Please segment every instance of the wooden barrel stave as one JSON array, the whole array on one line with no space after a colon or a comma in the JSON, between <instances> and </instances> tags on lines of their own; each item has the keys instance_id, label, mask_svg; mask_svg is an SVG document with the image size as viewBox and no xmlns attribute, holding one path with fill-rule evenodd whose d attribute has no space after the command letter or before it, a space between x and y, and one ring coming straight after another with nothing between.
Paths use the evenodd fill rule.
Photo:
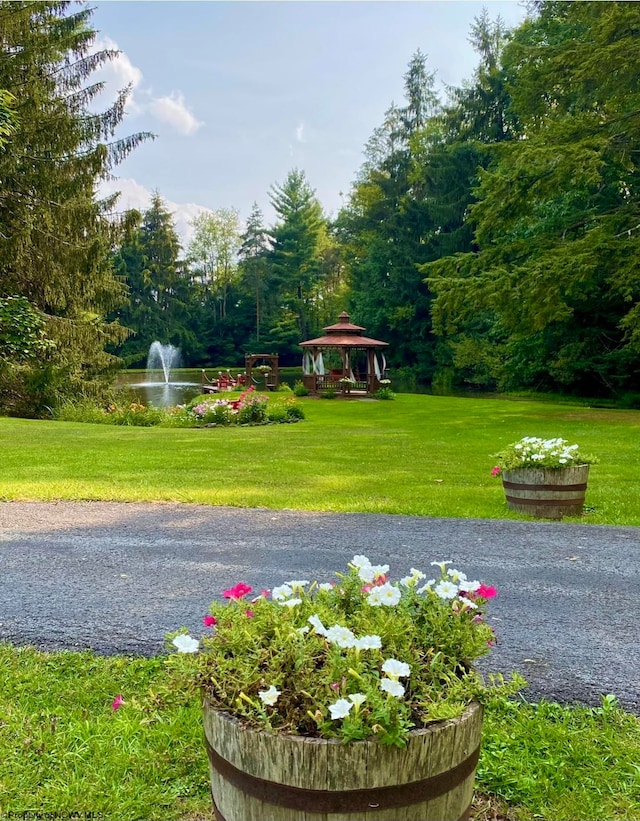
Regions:
<instances>
[{"instance_id":1,"label":"wooden barrel stave","mask_svg":"<svg viewBox=\"0 0 640 821\"><path fill-rule=\"evenodd\" d=\"M355 742L345 745L338 740L313 739L269 734L244 727L239 721L213 709L205 701L204 716L205 736L210 750L210 768L212 792L220 821L386 821L439 821L462 818L471 804L476 761L480 742L482 709L478 704L471 705L460 719L437 723L412 733L405 749L391 748L372 741ZM437 796L423 800L423 794L415 791L415 783L421 784L420 790L441 791ZM226 763L230 772L220 772L218 768Z\"/></svg>"}]
</instances>

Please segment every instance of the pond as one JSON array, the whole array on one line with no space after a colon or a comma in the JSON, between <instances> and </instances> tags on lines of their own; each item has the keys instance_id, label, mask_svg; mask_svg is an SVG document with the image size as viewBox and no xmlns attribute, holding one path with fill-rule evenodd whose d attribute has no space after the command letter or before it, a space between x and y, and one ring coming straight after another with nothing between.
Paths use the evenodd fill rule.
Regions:
<instances>
[{"instance_id":1,"label":"pond","mask_svg":"<svg viewBox=\"0 0 640 821\"><path fill-rule=\"evenodd\" d=\"M127 387L136 399L143 404L158 407L170 407L188 402L197 395L201 393L201 369L180 369L171 371L170 382L165 382L162 373L138 371L122 371L115 384L116 389Z\"/></svg>"}]
</instances>

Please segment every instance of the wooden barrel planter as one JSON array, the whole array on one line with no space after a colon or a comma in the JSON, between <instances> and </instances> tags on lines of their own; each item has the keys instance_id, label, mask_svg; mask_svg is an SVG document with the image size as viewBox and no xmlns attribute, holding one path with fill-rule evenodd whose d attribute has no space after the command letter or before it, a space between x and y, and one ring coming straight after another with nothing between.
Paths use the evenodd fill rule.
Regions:
<instances>
[{"instance_id":1,"label":"wooden barrel planter","mask_svg":"<svg viewBox=\"0 0 640 821\"><path fill-rule=\"evenodd\" d=\"M435 723L412 733L405 749L381 745L374 740L345 743L339 740L272 734L246 727L237 719L212 707L204 700L204 728L209 761L214 814L217 821L364 821L456 821L470 817L474 778L480 749L482 709L478 703L471 704L460 718Z\"/></svg>"},{"instance_id":2,"label":"wooden barrel planter","mask_svg":"<svg viewBox=\"0 0 640 821\"><path fill-rule=\"evenodd\" d=\"M580 516L583 510L589 470L589 465L581 465L559 469L520 468L503 472L502 476L508 509L539 518L560 519L564 516Z\"/></svg>"}]
</instances>

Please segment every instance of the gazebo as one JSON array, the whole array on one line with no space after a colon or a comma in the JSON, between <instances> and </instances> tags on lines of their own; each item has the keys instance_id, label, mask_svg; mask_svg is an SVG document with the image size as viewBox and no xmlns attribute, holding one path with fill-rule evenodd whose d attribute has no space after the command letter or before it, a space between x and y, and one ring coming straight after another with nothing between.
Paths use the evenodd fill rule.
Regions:
<instances>
[{"instance_id":1,"label":"gazebo","mask_svg":"<svg viewBox=\"0 0 640 821\"><path fill-rule=\"evenodd\" d=\"M338 390L346 394L356 393L365 394L375 393L380 386L381 380L385 378L386 364L384 349L388 347L388 343L363 336L365 328L352 324L348 313L342 311L336 324L324 328L326 335L299 343L303 351L303 383L311 393L316 394L325 390ZM325 355L328 361L328 369L325 369Z\"/></svg>"}]
</instances>

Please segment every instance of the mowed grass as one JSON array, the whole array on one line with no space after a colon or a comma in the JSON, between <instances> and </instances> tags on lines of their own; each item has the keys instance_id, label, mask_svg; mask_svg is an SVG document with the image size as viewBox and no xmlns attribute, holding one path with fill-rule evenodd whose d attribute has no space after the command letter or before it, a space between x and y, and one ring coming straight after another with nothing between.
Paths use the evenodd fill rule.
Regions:
<instances>
[{"instance_id":1,"label":"mowed grass","mask_svg":"<svg viewBox=\"0 0 640 821\"><path fill-rule=\"evenodd\" d=\"M507 511L500 480L490 477L496 451L523 436L562 437L599 457L599 464L592 466L583 521L604 524L640 525L640 469L640 412L592 408L544 402L501 399L457 398L400 394L394 402L300 399L307 420L291 425L193 429L141 428L0 418L0 499L159 501L326 511L376 512L453 517L522 518Z\"/></svg>"},{"instance_id":2,"label":"mowed grass","mask_svg":"<svg viewBox=\"0 0 640 821\"><path fill-rule=\"evenodd\" d=\"M31 811L43 817L100 817L105 821L174 821L213 821L199 700L174 688L162 659L102 658L89 653L41 653L30 648L17 649L0 644L0 750L0 816ZM546 703L532 705L497 699L487 707L476 787L478 793L472 818L476 821L534 821L593 821L597 819L637 821L640 817L640 720L619 710L613 701L605 699L601 708L568 708ZM123 695L124 704L115 712L110 705L117 694Z\"/></svg>"}]
</instances>

